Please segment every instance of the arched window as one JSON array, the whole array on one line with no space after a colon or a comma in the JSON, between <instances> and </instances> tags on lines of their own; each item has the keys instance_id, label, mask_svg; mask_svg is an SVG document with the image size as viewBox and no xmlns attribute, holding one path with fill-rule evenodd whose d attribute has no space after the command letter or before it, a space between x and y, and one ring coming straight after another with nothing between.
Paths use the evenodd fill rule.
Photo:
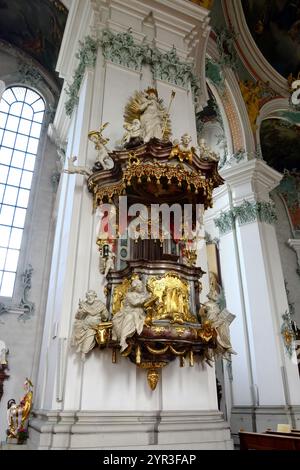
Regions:
<instances>
[{"instance_id":1,"label":"arched window","mask_svg":"<svg viewBox=\"0 0 300 470\"><path fill-rule=\"evenodd\" d=\"M0 102L0 296L12 297L14 286L25 220L38 146L45 108L44 100L34 91L25 87L15 86L6 89Z\"/></svg>"}]
</instances>

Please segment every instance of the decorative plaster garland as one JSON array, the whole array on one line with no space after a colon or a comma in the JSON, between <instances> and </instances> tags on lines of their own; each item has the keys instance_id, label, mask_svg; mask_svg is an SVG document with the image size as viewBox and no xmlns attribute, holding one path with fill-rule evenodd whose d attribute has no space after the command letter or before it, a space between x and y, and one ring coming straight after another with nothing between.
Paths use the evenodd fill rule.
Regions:
<instances>
[{"instance_id":1,"label":"decorative plaster garland","mask_svg":"<svg viewBox=\"0 0 300 470\"><path fill-rule=\"evenodd\" d=\"M88 36L80 43L80 47L76 57L80 60L73 76L73 82L67 87L66 93L70 96L65 105L67 115L71 116L74 108L78 103L78 95L86 67L95 67L98 48L101 47L104 58L114 63L137 71L141 71L143 64L149 64L151 68L152 74L154 79L158 79L188 89L190 85L196 105L200 87L199 80L193 72L193 64L189 62L185 62L181 61L177 54L175 47L165 53L160 52L157 48L144 43L138 44L135 42L130 30L126 32L115 34L108 30L104 30L100 40L96 40Z\"/></svg>"},{"instance_id":2,"label":"decorative plaster garland","mask_svg":"<svg viewBox=\"0 0 300 470\"><path fill-rule=\"evenodd\" d=\"M219 217L215 218L214 220L216 227L220 230L220 234L223 235L231 231L234 227L235 221L238 220L239 224L242 225L256 221L264 222L270 224L274 224L277 220L277 216L275 211L275 207L273 203L259 202L250 202L245 200L240 206L237 206L230 210L225 212L222 212Z\"/></svg>"}]
</instances>

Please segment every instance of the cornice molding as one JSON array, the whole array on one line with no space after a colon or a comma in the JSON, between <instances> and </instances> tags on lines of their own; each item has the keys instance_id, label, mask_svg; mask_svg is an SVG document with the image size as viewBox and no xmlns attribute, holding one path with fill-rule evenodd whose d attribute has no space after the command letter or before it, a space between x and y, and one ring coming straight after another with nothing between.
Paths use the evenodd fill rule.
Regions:
<instances>
[{"instance_id":1,"label":"cornice molding","mask_svg":"<svg viewBox=\"0 0 300 470\"><path fill-rule=\"evenodd\" d=\"M83 41L84 37L91 33L93 14L92 4L90 0L73 0L68 16L63 38L57 63L56 69L60 77L66 80L71 80L73 72L78 64L78 59L76 55L78 48L79 41Z\"/></svg>"},{"instance_id":2,"label":"cornice molding","mask_svg":"<svg viewBox=\"0 0 300 470\"><path fill-rule=\"evenodd\" d=\"M241 185L246 185L250 183L252 189L250 197L254 197L257 195L268 201L270 191L277 187L281 180L283 175L266 164L263 160L254 159L249 161L243 161L238 164L222 170L222 176L231 187L235 187Z\"/></svg>"},{"instance_id":3,"label":"cornice molding","mask_svg":"<svg viewBox=\"0 0 300 470\"><path fill-rule=\"evenodd\" d=\"M86 36L98 43L104 31L109 30L111 34L128 34L128 28L132 28L130 33L133 38L135 48L146 46L156 51L156 63L155 78L187 88L187 80L183 77L187 67L194 68L194 71L189 73L189 79L194 96L198 96L195 104L197 109L201 109L207 102L208 96L205 73L205 53L210 32L209 19L209 11L187 0L131 0L126 2L122 0L73 0L69 13L57 65L57 70L60 76L65 79L71 99L67 111L70 116L77 99L81 81L78 77L78 70L82 68L82 56L79 43L84 43ZM64 89L58 107L59 120L65 123L69 122L67 117L62 118L63 111L60 109L66 100L66 93ZM177 72L175 79L171 80L171 67L174 63L181 76L179 81ZM149 37L145 43L149 29L143 29L148 20L153 30L153 37ZM176 46L176 58L171 57L172 49L172 42ZM163 67L157 67L157 60L163 62ZM57 127L58 118L55 118L55 126ZM65 132L60 136L65 139ZM137 63L135 70L139 68Z\"/></svg>"}]
</instances>

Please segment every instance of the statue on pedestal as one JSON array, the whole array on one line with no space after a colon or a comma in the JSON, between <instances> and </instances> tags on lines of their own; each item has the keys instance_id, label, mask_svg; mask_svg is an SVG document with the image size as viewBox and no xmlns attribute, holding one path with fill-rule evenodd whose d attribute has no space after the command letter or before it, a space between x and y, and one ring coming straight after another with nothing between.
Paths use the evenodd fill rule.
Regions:
<instances>
[{"instance_id":1,"label":"statue on pedestal","mask_svg":"<svg viewBox=\"0 0 300 470\"><path fill-rule=\"evenodd\" d=\"M121 352L123 352L128 346L126 339L132 336L136 331L139 336L143 329L145 318L144 305L150 297L150 295L146 290L141 280L137 278L133 280L129 289L123 301L121 308L114 316L112 320L113 325L112 332L112 339L118 341L121 347Z\"/></svg>"},{"instance_id":2,"label":"statue on pedestal","mask_svg":"<svg viewBox=\"0 0 300 470\"><path fill-rule=\"evenodd\" d=\"M97 328L100 323L108 320L109 313L104 304L97 296L96 292L90 289L86 294L85 301L79 300L79 306L75 316L75 320L73 326L73 330L71 340L71 345L76 347L76 352L81 353L82 360L85 360L86 354L94 348L96 344L96 340Z\"/></svg>"},{"instance_id":3,"label":"statue on pedestal","mask_svg":"<svg viewBox=\"0 0 300 470\"><path fill-rule=\"evenodd\" d=\"M28 429L28 420L32 405L33 393L32 391L33 385L30 379L26 378L24 385L25 394L22 398L19 404L17 405L14 399L9 400L8 405L7 417L8 425L7 434L8 438L12 438L17 439L18 444L21 444L25 442L28 436L27 427Z\"/></svg>"}]
</instances>

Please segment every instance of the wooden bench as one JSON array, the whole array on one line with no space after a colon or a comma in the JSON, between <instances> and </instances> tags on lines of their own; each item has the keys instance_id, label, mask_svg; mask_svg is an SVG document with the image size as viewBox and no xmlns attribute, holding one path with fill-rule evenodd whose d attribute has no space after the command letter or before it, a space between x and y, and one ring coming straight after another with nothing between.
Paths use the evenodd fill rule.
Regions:
<instances>
[{"instance_id":1,"label":"wooden bench","mask_svg":"<svg viewBox=\"0 0 300 470\"><path fill-rule=\"evenodd\" d=\"M300 430L291 430L291 432L290 433L274 431L270 430L268 430L264 433L269 434L276 435L280 435L292 437L300 437Z\"/></svg>"},{"instance_id":2,"label":"wooden bench","mask_svg":"<svg viewBox=\"0 0 300 470\"><path fill-rule=\"evenodd\" d=\"M300 450L300 437L289 434L279 433L274 434L272 433L261 433L245 432L239 431L240 445L240 450Z\"/></svg>"}]
</instances>

